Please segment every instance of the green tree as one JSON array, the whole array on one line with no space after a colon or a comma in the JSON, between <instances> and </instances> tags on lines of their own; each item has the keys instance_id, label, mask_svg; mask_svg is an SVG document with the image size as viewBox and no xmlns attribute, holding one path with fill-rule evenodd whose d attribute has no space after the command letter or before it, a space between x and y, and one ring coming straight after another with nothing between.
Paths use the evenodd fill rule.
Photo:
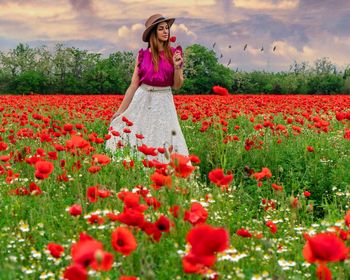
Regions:
<instances>
[{"instance_id":1,"label":"green tree","mask_svg":"<svg viewBox=\"0 0 350 280\"><path fill-rule=\"evenodd\" d=\"M214 51L206 48L198 44L194 44L186 48L184 52L184 83L182 87L179 91L179 93L187 93L191 94L200 93L211 93L213 85L218 85L230 89L233 81L233 76L232 71L228 68L218 63L218 59Z\"/></svg>"}]
</instances>

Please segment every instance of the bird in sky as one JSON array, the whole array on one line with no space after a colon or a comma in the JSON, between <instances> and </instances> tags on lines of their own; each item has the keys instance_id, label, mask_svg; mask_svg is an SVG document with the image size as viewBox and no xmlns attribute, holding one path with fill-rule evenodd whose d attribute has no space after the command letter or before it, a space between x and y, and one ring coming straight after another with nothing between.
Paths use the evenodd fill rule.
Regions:
<instances>
[{"instance_id":1,"label":"bird in sky","mask_svg":"<svg viewBox=\"0 0 350 280\"><path fill-rule=\"evenodd\" d=\"M231 62L231 59L229 59L229 61L227 65L228 67Z\"/></svg>"},{"instance_id":2,"label":"bird in sky","mask_svg":"<svg viewBox=\"0 0 350 280\"><path fill-rule=\"evenodd\" d=\"M231 45L229 45L228 48L231 48Z\"/></svg>"},{"instance_id":3,"label":"bird in sky","mask_svg":"<svg viewBox=\"0 0 350 280\"><path fill-rule=\"evenodd\" d=\"M220 58L224 57L223 56L223 54L221 52Z\"/></svg>"},{"instance_id":4,"label":"bird in sky","mask_svg":"<svg viewBox=\"0 0 350 280\"><path fill-rule=\"evenodd\" d=\"M216 43L215 41L212 47L213 49L215 47Z\"/></svg>"},{"instance_id":5,"label":"bird in sky","mask_svg":"<svg viewBox=\"0 0 350 280\"><path fill-rule=\"evenodd\" d=\"M274 46L273 49L274 52L276 50L276 46Z\"/></svg>"},{"instance_id":6,"label":"bird in sky","mask_svg":"<svg viewBox=\"0 0 350 280\"><path fill-rule=\"evenodd\" d=\"M247 47L247 45L246 43L243 50L245 51Z\"/></svg>"},{"instance_id":7,"label":"bird in sky","mask_svg":"<svg viewBox=\"0 0 350 280\"><path fill-rule=\"evenodd\" d=\"M261 52L263 52L264 51L264 47L262 45Z\"/></svg>"}]
</instances>

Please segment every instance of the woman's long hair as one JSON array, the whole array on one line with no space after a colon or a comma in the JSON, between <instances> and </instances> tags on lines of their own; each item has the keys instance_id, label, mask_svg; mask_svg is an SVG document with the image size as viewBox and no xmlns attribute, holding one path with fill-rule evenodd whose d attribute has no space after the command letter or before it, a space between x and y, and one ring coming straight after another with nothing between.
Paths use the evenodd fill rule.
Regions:
<instances>
[{"instance_id":1,"label":"woman's long hair","mask_svg":"<svg viewBox=\"0 0 350 280\"><path fill-rule=\"evenodd\" d=\"M154 66L154 71L158 73L158 67L160 55L160 50L159 52L157 41L158 39L156 33L157 35L157 30L158 24L151 30L148 42L148 48L151 48L152 57L152 61ZM166 42L164 42L164 46L163 46L165 58L173 65L173 61L172 54L169 41L170 37L170 27L169 29L168 38Z\"/></svg>"}]
</instances>

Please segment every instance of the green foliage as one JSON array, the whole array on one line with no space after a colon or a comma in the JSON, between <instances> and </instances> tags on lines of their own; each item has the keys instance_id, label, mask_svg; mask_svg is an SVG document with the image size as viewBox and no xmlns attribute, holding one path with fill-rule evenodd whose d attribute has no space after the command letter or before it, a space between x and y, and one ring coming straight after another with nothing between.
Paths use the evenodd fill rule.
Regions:
<instances>
[{"instance_id":1,"label":"green foliage","mask_svg":"<svg viewBox=\"0 0 350 280\"><path fill-rule=\"evenodd\" d=\"M210 93L214 85L219 85L223 87L230 88L233 80L232 71L228 68L218 63L218 60L214 51L208 49L200 45L196 44L186 48L184 55L184 79L185 77L184 83L182 87L179 91L181 93Z\"/></svg>"},{"instance_id":2,"label":"green foliage","mask_svg":"<svg viewBox=\"0 0 350 280\"><path fill-rule=\"evenodd\" d=\"M41 73L39 73L35 71L28 70L28 71L23 72L12 79L11 80L6 89L6 91L15 93L20 94L27 94L31 92L40 92L45 93L45 89L47 82L47 78Z\"/></svg>"},{"instance_id":3,"label":"green foliage","mask_svg":"<svg viewBox=\"0 0 350 280\"><path fill-rule=\"evenodd\" d=\"M136 56L131 52L115 52L104 58L98 53L93 53L73 47L66 47L61 43L57 44L52 54L45 45L35 48L31 48L26 44L21 44L7 53L0 52L0 93L13 93L18 94L32 91L38 93L89 94L103 93L108 94L124 94L130 84L135 64ZM215 52L199 44L195 44L187 47L184 51L184 85L176 92L190 94L209 94L215 84L227 88L231 93L294 94L323 94L350 93L350 87L346 78L350 77L350 65L343 72L339 72L334 64L326 57L318 59L311 65L307 62L301 62L293 61L288 72L277 72L255 71L249 72L235 71L219 63ZM24 84L28 79L29 85Z\"/></svg>"}]
</instances>

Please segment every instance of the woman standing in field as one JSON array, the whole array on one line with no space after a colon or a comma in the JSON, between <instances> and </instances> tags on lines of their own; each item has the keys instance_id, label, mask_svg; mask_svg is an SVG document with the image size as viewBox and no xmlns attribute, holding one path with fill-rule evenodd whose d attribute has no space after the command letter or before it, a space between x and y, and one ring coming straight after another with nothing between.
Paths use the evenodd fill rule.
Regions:
<instances>
[{"instance_id":1,"label":"woman standing in field","mask_svg":"<svg viewBox=\"0 0 350 280\"><path fill-rule=\"evenodd\" d=\"M106 143L106 148L114 152L118 146L123 145L119 134L130 143L131 147L140 146L148 155L149 159L156 159L162 162L167 162L169 157L169 153L176 152L184 155L188 155L188 150L178 119L172 93L172 89L179 89L183 83L183 55L181 46L174 48L170 46L170 28L175 20L175 18L166 18L159 14L155 14L148 18L145 24L146 28L142 36L142 40L148 43L148 47L145 49L140 48L136 61L131 83L119 108L112 118L109 130L111 137Z\"/></svg>"}]
</instances>

